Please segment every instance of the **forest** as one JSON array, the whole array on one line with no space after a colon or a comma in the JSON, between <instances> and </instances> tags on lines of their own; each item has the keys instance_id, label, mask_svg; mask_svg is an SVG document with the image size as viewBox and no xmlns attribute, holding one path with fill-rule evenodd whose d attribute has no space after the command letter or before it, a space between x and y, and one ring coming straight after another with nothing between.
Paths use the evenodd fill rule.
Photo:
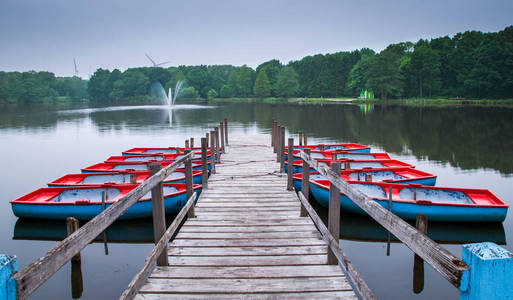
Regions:
<instances>
[{"instance_id":1,"label":"forest","mask_svg":"<svg viewBox=\"0 0 513 300\"><path fill-rule=\"evenodd\" d=\"M180 80L186 82L178 97L185 98L210 98L325 97L357 97L362 89L372 90L379 99L400 98L432 98L436 97L478 99L500 99L513 98L513 25L498 32L485 33L478 31L470 31L428 40L422 39L416 42L404 42L390 45L379 53L367 48L357 50L310 56L284 64L275 59L262 63L255 70L247 66L216 65L182 66L165 68L157 67L130 68L125 71L98 69L88 81L75 77L57 77L51 72L0 72L0 102L26 102L49 101L58 97L65 97L75 100L86 98L93 103L118 104L151 99L150 91L153 84L159 81L166 91Z\"/></svg>"}]
</instances>

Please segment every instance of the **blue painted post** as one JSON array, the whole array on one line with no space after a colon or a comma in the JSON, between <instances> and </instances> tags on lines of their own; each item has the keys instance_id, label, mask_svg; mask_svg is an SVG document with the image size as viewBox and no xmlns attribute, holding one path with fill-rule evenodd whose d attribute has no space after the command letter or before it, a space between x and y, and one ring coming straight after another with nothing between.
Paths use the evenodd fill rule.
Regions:
<instances>
[{"instance_id":1,"label":"blue painted post","mask_svg":"<svg viewBox=\"0 0 513 300\"><path fill-rule=\"evenodd\" d=\"M15 280L11 279L11 275L17 271L17 261L15 256L12 256L0 254L0 299L12 300L16 300L16 289Z\"/></svg>"},{"instance_id":2,"label":"blue painted post","mask_svg":"<svg viewBox=\"0 0 513 300\"><path fill-rule=\"evenodd\" d=\"M491 299L513 299L513 254L507 250L491 242L468 244L462 246L462 259L470 268L463 273L460 288L460 300Z\"/></svg>"}]
</instances>

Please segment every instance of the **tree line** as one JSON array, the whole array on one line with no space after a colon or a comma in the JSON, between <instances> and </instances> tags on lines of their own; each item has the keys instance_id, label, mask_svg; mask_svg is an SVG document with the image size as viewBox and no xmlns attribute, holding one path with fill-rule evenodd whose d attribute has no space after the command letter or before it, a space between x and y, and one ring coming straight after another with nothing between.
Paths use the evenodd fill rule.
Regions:
<instances>
[{"instance_id":1,"label":"tree line","mask_svg":"<svg viewBox=\"0 0 513 300\"><path fill-rule=\"evenodd\" d=\"M66 94L73 98L81 97L86 93L90 101L104 103L122 103L134 100L150 98L149 91L154 83L159 82L167 92L169 87L174 88L179 79L186 83L179 96L183 98L282 97L357 97L363 89L372 90L378 98L440 97L481 99L485 98L494 99L513 98L513 25L498 32L486 33L471 31L429 40L421 39L415 43L405 42L390 45L379 53L367 48L358 50L308 56L285 65L275 59L262 63L255 70L247 66L218 65L182 66L166 68L156 67L130 68L124 71L99 69L92 75L84 92L85 83L76 78L59 78L48 72L0 73L0 101L7 99L18 99L29 102L38 97L53 97Z\"/></svg>"}]
</instances>

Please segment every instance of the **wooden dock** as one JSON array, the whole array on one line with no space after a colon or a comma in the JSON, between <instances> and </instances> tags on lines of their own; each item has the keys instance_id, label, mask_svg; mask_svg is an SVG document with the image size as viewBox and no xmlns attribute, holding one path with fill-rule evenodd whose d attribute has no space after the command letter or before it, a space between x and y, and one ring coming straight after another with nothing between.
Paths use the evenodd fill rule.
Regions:
<instances>
[{"instance_id":1,"label":"wooden dock","mask_svg":"<svg viewBox=\"0 0 513 300\"><path fill-rule=\"evenodd\" d=\"M204 189L195 208L196 217L187 219L169 246L168 255L169 266L157 266L137 294L136 299L188 299L209 298L238 299L245 298L288 299L357 299L351 286L338 265L327 265L328 247L310 217L300 217L300 201L294 191L287 191L287 175L279 172L280 166L270 145L269 135L253 135L232 138L214 174L208 179L208 189Z\"/></svg>"}]
</instances>

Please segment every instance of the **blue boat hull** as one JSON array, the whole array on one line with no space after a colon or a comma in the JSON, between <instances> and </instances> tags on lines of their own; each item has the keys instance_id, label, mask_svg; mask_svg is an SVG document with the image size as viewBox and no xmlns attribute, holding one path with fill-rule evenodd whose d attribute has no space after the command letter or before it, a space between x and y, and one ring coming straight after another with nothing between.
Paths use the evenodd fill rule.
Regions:
<instances>
[{"instance_id":1,"label":"blue boat hull","mask_svg":"<svg viewBox=\"0 0 513 300\"><path fill-rule=\"evenodd\" d=\"M411 202L402 202L394 201L392 204L392 212L403 219L415 220L417 213L424 213L430 221L470 222L503 222L507 213L507 208L485 207L460 206L444 205L430 205L418 204ZM310 183L310 192L318 203L325 207L329 207L329 190ZM340 200L341 209L349 212L366 215L366 213L345 195L341 194ZM389 209L388 201L384 200L374 200L385 208Z\"/></svg>"},{"instance_id":2,"label":"blue boat hull","mask_svg":"<svg viewBox=\"0 0 513 300\"><path fill-rule=\"evenodd\" d=\"M28 204L12 203L12 210L17 217L52 219L64 220L68 217L74 217L80 220L89 220L93 218L102 211L101 204L70 204L56 205L34 204ZM147 218L152 216L152 199L135 202L119 219L130 219ZM164 198L165 214L175 214L179 212L187 201L185 192L180 194ZM201 193L201 189L195 189L198 195ZM110 202L107 207L111 205Z\"/></svg>"},{"instance_id":3,"label":"blue boat hull","mask_svg":"<svg viewBox=\"0 0 513 300\"><path fill-rule=\"evenodd\" d=\"M404 181L397 182L395 181L390 181L391 183L406 184L411 184L411 183L415 184L419 184L427 186L435 186L436 182L436 178L429 178L425 179L416 179ZM301 180L294 178L293 181L293 187L294 187L296 191L301 191L302 185L302 180Z\"/></svg>"}]
</instances>

